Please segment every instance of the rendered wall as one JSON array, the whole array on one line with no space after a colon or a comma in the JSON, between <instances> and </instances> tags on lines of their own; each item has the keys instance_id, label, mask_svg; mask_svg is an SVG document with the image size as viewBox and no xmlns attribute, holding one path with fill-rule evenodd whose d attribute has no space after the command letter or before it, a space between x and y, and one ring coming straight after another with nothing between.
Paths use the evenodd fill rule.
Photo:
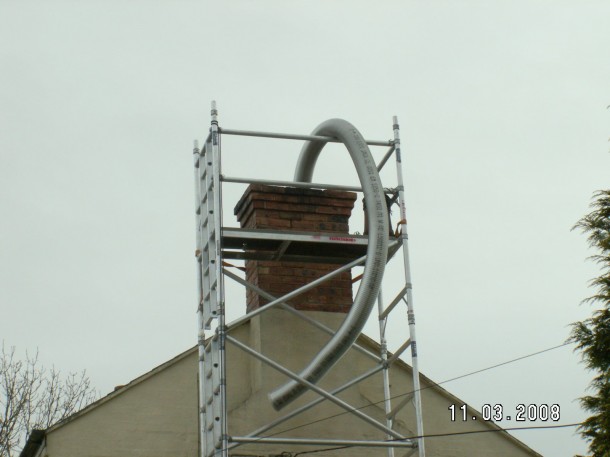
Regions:
<instances>
[{"instance_id":1,"label":"rendered wall","mask_svg":"<svg viewBox=\"0 0 610 457\"><path fill-rule=\"evenodd\" d=\"M132 386L118 391L113 397L48 433L45 456L53 457L194 457L198 456L197 429L197 351L190 351L181 359ZM230 363L227 382L229 391L229 431L231 435L243 435L285 413L274 411L267 398L267 391L283 382L284 376L230 344L226 347ZM273 310L234 330L231 335L296 371L313 356L328 337L319 330L281 310ZM269 435L292 428L292 430L274 436L384 439L384 434L358 419L342 413L340 408L326 401L297 418L293 419L265 433ZM431 457L516 457L537 455L503 433L494 432L447 438L433 438L426 441L427 455ZM453 403L461 405L461 401L439 388L432 388L423 380L422 398L426 434L448 433L470 430L490 430L490 426L481 422L450 422L447 408ZM351 350L319 385L329 389L373 367L373 362L366 356ZM377 375L341 394L341 398L358 407L377 402L383 398L381 378ZM311 447L246 445L236 448L230 455L266 456L316 449ZM391 382L395 392L407 392L412 389L411 374L407 366L402 364L391 370ZM342 457L387 456L386 451L368 448L351 449L315 453L316 457ZM412 409L408 406L398 415L396 429L406 435L414 435L415 426ZM343 313L311 312L309 314L330 326L336 326L344 317ZM379 404L362 409L378 420L383 422L383 408ZM287 409L297 407L314 398L314 394L307 394ZM335 418L304 427L300 426L338 414ZM403 456L405 451L397 451L397 456Z\"/></svg>"},{"instance_id":2,"label":"rendered wall","mask_svg":"<svg viewBox=\"0 0 610 457\"><path fill-rule=\"evenodd\" d=\"M319 330L283 310L274 310L253 320L249 337L244 334L239 339L264 352L268 357L280 361L296 373L315 354L328 337ZM230 435L242 435L316 398L316 394L308 393L280 413L273 410L267 398L268 391L285 381L286 377L265 364L250 359L250 369L259 375L249 378L255 382L248 387L228 381L229 393L247 389L252 391L252 397L230 403ZM359 419L343 412L340 407L325 401L301 416L290 420L262 434L279 437L308 437L346 439L386 439L385 434ZM426 442L426 454L431 457L513 457L538 455L502 431L451 437L430 438ZM483 421L451 422L448 408L452 403L461 406L461 401L442 389L434 387L422 380L422 400L424 411L424 428L427 435L493 429ZM341 398L356 407L371 405L361 410L384 424L383 396L381 375L377 374L340 394ZM324 379L319 385L330 390L371 369L376 363L364 355L352 349ZM284 452L296 453L325 447L243 445L235 450L235 455L278 455ZM391 382L394 394L412 391L412 379L409 367L403 363L391 369ZM352 448L316 453L315 456L344 457L387 456L387 450L368 448ZM415 436L414 408L408 404L397 417L395 428L405 436ZM308 312L329 326L336 326L344 319L344 313ZM396 456L403 456L408 450L396 451ZM229 345L233 353L237 349ZM369 349L375 350L374 344Z\"/></svg>"},{"instance_id":3,"label":"rendered wall","mask_svg":"<svg viewBox=\"0 0 610 457\"><path fill-rule=\"evenodd\" d=\"M54 457L146 457L196 457L198 452L197 377L197 355L194 351L187 356L165 369L149 377L136 385L119 390L115 396L47 434L47 455Z\"/></svg>"}]
</instances>

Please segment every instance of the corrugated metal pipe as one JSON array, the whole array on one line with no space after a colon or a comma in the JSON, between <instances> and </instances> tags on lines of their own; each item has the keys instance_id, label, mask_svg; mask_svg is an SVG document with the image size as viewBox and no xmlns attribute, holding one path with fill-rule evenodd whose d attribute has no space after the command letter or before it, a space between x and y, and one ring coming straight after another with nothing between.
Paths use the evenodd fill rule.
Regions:
<instances>
[{"instance_id":1,"label":"corrugated metal pipe","mask_svg":"<svg viewBox=\"0 0 610 457\"><path fill-rule=\"evenodd\" d=\"M332 338L300 373L301 377L312 383L317 383L347 351L357 339L370 314L378 295L387 259L388 229L388 219L385 195L375 162L363 137L353 125L343 119L331 119L322 123L313 131L311 135L334 137L339 138L347 148L355 167L363 190L366 207L366 215L369 222L367 257L364 268L363 278L352 306L343 323ZM322 141L308 141L302 148L295 171L294 182L312 182L313 171L318 157L326 142ZM291 380L268 395L275 409L279 410L303 394L308 388L296 381Z\"/></svg>"}]
</instances>

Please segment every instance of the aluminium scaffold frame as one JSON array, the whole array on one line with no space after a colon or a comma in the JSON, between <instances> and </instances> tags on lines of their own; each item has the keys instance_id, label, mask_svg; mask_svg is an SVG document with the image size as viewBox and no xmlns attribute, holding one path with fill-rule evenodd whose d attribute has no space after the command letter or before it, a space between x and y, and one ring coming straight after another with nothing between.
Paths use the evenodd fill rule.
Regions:
<instances>
[{"instance_id":1,"label":"aluminium scaffold frame","mask_svg":"<svg viewBox=\"0 0 610 457\"><path fill-rule=\"evenodd\" d=\"M417 452L419 457L425 457L423 422L409 254L398 118L393 117L393 141L365 141L370 146L389 147L377 166L380 171L391 157L395 157L397 184L396 188L384 188L385 194L391 194L400 207L400 232L397 238L390 241L388 258L403 248L404 287L389 303L385 303L380 289L377 301L380 351L379 356L356 344L351 347L378 362L374 368L329 391L324 390L231 336L230 331L249 319L274 307L280 307L332 335L333 330L286 303L292 298L314 288L342 272L362 264L366 258L367 236L349 235L349 241L323 233L268 231L229 228L222 225L222 183L261 184L305 188L362 191L360 187L316 183L251 179L224 176L221 172L221 134L296 140L340 142L337 138L311 135L300 135L225 129L219 127L215 102L212 103L210 132L200 150L196 141L193 152L195 172L198 285L199 296L198 315L200 448L202 457L228 457L230 450L247 443L371 447L387 448L388 457L394 457L394 449L407 448L407 456ZM243 436L229 436L227 402L227 342L233 345L318 394L317 399ZM227 270L223 265L223 258L246 259L247 254L234 251L246 238L251 246L255 242L278 243L278 251L285 250L288 243L326 243L335 253L325 261L345 263L340 268L281 297L274 296ZM262 433L300 414L327 399L385 433L387 440L371 440L264 437ZM337 397L339 393L381 371L383 381L385 425ZM267 304L227 324L225 320L225 276L268 300ZM413 381L413 391L393 407L388 368L410 347ZM386 329L390 315L402 301L407 305L409 337L391 356L387 346ZM397 412L411 402L415 410L417 437L408 439L392 428ZM282 259L298 261L303 258Z\"/></svg>"}]
</instances>

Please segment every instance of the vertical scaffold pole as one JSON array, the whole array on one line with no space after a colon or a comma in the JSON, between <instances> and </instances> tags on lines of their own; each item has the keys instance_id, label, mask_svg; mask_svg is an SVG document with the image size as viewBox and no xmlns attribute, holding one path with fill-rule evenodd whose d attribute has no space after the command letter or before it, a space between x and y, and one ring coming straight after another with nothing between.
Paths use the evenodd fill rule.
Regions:
<instances>
[{"instance_id":1,"label":"vertical scaffold pole","mask_svg":"<svg viewBox=\"0 0 610 457\"><path fill-rule=\"evenodd\" d=\"M222 249L221 242L222 236L221 232L222 228L221 149L220 131L218 125L218 113L215 100L211 102L211 124L210 131L212 148L214 199L214 209L216 213L214 219L214 229L216 237L216 243L215 264L217 283L216 291L218 307L218 325L216 331L218 336L220 372L221 431L222 435L221 448L217 454L221 457L228 457L228 435L227 418L228 414L226 380L226 332L225 311L224 276L222 269Z\"/></svg>"},{"instance_id":2,"label":"vertical scaffold pole","mask_svg":"<svg viewBox=\"0 0 610 457\"><path fill-rule=\"evenodd\" d=\"M425 457L424 436L421 397L418 358L412 288L408 242L407 223L404 193L404 184L402 170L402 163L399 130L397 116L393 116L393 126L398 188L401 222L401 237L403 254L408 314L408 321L411 344L411 361L413 373L413 381L414 399L418 440L418 447L419 457Z\"/></svg>"},{"instance_id":3,"label":"vertical scaffold pole","mask_svg":"<svg viewBox=\"0 0 610 457\"><path fill-rule=\"evenodd\" d=\"M391 410L391 399L389 373L389 369L387 362L388 356L386 334L386 329L387 319L380 317L379 321L380 343L380 353L383 366L383 378L384 400L384 405L386 417L386 424L388 428L393 428L393 420L390 416ZM381 289L378 295L378 312L381 317L383 310L383 298ZM387 452L389 457L394 457L394 448L388 447ZM389 440L393 440L393 436L388 435L385 437Z\"/></svg>"}]
</instances>

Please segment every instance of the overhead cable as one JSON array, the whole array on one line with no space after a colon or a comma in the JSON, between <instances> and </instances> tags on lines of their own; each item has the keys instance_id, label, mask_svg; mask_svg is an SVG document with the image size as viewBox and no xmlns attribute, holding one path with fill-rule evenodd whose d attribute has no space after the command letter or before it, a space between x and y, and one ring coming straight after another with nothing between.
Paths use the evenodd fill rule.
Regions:
<instances>
[{"instance_id":1,"label":"overhead cable","mask_svg":"<svg viewBox=\"0 0 610 457\"><path fill-rule=\"evenodd\" d=\"M514 427L473 431L455 432L432 434L427 434L419 436L413 436L405 438L411 440L421 438L430 439L428 438L447 437L458 436L485 433L492 433L513 431L543 429L552 429L574 427L582 425L582 423L572 423L568 424L562 424L539 426L530 426ZM349 448L357 446L339 446L337 447L320 449L309 451L304 451L289 455L292 457L296 457L300 455L311 454L320 452L324 452ZM400 440L394 439L386 441L402 441Z\"/></svg>"}]
</instances>

